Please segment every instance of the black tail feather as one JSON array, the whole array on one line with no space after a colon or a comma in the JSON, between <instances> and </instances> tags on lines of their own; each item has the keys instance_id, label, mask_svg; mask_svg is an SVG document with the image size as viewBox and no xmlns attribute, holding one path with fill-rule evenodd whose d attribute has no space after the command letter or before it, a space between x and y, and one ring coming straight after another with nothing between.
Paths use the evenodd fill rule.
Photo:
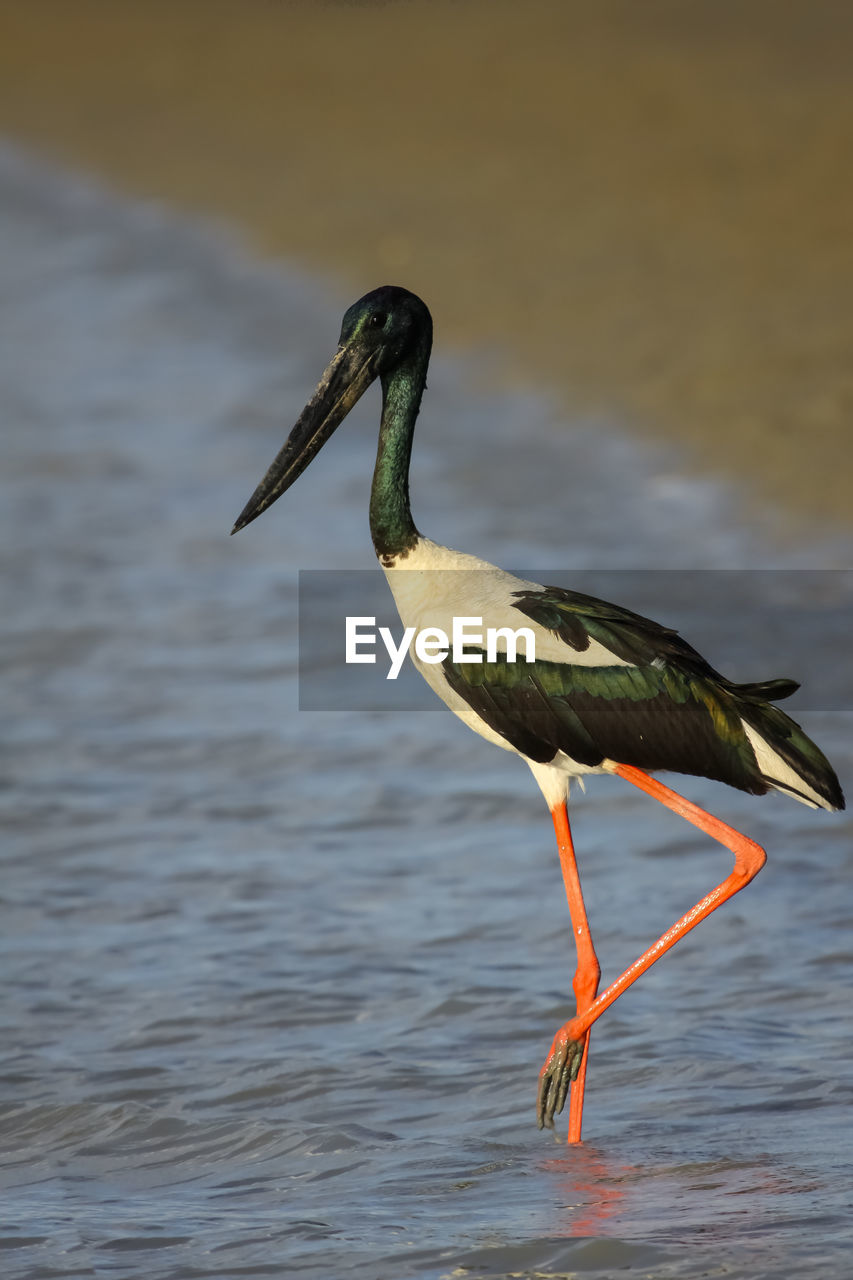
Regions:
<instances>
[{"instance_id":1,"label":"black tail feather","mask_svg":"<svg viewBox=\"0 0 853 1280\"><path fill-rule=\"evenodd\" d=\"M744 722L754 729L811 790L822 798L825 808L842 811L845 807L844 796L836 774L826 757L795 721L778 708L767 702L757 701L740 704L740 713ZM798 792L789 784L779 783L769 774L764 774L770 783L796 796Z\"/></svg>"},{"instance_id":2,"label":"black tail feather","mask_svg":"<svg viewBox=\"0 0 853 1280\"><path fill-rule=\"evenodd\" d=\"M757 698L763 701L775 702L789 697L800 688L799 682L785 678L779 678L745 684L731 685L731 690L741 696L749 698Z\"/></svg>"}]
</instances>

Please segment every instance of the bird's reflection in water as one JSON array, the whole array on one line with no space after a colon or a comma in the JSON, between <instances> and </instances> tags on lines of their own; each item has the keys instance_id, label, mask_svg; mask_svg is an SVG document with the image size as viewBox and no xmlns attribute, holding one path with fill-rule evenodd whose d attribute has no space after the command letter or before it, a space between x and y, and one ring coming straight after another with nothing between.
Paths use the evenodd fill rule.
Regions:
<instances>
[{"instance_id":1,"label":"bird's reflection in water","mask_svg":"<svg viewBox=\"0 0 853 1280\"><path fill-rule=\"evenodd\" d=\"M541 1171L552 1179L555 1203L561 1208L548 1233L557 1237L586 1237L612 1234L607 1223L615 1219L620 1233L624 1225L624 1204L629 1187L640 1171L584 1143L567 1152L543 1160L540 1165Z\"/></svg>"},{"instance_id":2,"label":"bird's reflection in water","mask_svg":"<svg viewBox=\"0 0 853 1280\"><path fill-rule=\"evenodd\" d=\"M718 1232L729 1238L733 1220L749 1221L751 1231L770 1229L783 1211L787 1219L798 1195L812 1196L821 1189L813 1177L800 1170L777 1166L770 1155L749 1161L717 1160L678 1164L645 1162L638 1166L585 1143L539 1162L539 1171L551 1181L554 1209L547 1233L552 1238L633 1237L665 1243L683 1242L700 1235L706 1239Z\"/></svg>"}]
</instances>

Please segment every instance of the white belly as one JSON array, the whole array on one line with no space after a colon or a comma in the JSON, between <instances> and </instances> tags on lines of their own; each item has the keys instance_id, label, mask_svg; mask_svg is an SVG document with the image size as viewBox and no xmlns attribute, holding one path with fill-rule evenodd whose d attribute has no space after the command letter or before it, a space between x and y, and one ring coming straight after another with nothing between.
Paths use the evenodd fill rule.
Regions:
<instances>
[{"instance_id":1,"label":"white belly","mask_svg":"<svg viewBox=\"0 0 853 1280\"><path fill-rule=\"evenodd\" d=\"M483 623L471 629L479 631L527 628L534 633L536 658L587 666L631 665L592 639L586 650L575 650L514 607L514 591L542 591L540 584L523 580L478 558L455 551L422 538L409 553L383 568L404 627L438 628L451 637L454 618L477 618ZM487 741L517 754L523 754L485 722L448 684L441 664L423 662L411 651L412 661L428 685L463 722ZM565 796L569 776L606 772L606 766L586 767L559 751L548 765L528 761L550 804ZM498 636L496 646L498 652L506 652L506 643ZM523 662L524 646L520 645L519 660Z\"/></svg>"}]
</instances>

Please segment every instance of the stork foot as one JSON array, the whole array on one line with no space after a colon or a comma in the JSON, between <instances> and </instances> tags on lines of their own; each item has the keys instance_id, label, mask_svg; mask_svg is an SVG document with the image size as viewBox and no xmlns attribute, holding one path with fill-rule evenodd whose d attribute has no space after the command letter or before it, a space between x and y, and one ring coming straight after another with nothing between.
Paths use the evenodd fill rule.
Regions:
<instances>
[{"instance_id":1,"label":"stork foot","mask_svg":"<svg viewBox=\"0 0 853 1280\"><path fill-rule=\"evenodd\" d=\"M554 1116L562 1112L571 1084L577 1077L583 1058L585 1036L579 1040L573 1040L568 1036L567 1025L559 1030L555 1036L547 1059L540 1072L537 1100L537 1123L539 1128L554 1128Z\"/></svg>"}]
</instances>

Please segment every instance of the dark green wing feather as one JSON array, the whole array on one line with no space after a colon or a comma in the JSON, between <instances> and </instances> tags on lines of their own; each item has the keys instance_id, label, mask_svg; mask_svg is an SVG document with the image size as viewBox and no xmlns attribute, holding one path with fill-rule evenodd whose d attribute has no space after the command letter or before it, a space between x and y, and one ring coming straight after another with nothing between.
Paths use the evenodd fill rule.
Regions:
<instances>
[{"instance_id":1,"label":"dark green wing feather","mask_svg":"<svg viewBox=\"0 0 853 1280\"><path fill-rule=\"evenodd\" d=\"M758 731L801 776L832 803L843 804L840 789L828 762L795 722L767 701L789 696L798 686L793 680L779 679L739 685L727 680L676 632L628 610L580 593L547 587L540 592L515 592L515 608L566 642L566 661L507 662L501 656L490 662L456 664L449 657L442 666L449 684L495 732L532 760L547 762L560 750L580 764L594 768L606 758L648 770L666 770L709 777L755 794L767 792L770 783L760 772L743 721ZM583 666L572 663L573 652L584 653L595 640L631 666Z\"/></svg>"},{"instance_id":2,"label":"dark green wing feather","mask_svg":"<svg viewBox=\"0 0 853 1280\"><path fill-rule=\"evenodd\" d=\"M696 676L709 678L723 687L743 695L780 700L793 694L799 687L798 682L784 678L741 685L729 681L711 666L706 659L674 630L625 608L582 593L546 586L541 592L515 592L514 607L564 640L572 648L585 652L591 641L597 641L617 657L641 666L657 661L674 664Z\"/></svg>"},{"instance_id":3,"label":"dark green wing feather","mask_svg":"<svg viewBox=\"0 0 853 1280\"><path fill-rule=\"evenodd\" d=\"M760 794L768 788L756 768L754 756L731 696L714 688L711 681L684 673L672 666L588 667L545 661L508 663L505 659L489 662L456 664L449 657L443 665L449 684L494 730L531 759L546 763L560 750L582 765L595 767L607 758L649 770L670 770L708 776Z\"/></svg>"}]
</instances>

